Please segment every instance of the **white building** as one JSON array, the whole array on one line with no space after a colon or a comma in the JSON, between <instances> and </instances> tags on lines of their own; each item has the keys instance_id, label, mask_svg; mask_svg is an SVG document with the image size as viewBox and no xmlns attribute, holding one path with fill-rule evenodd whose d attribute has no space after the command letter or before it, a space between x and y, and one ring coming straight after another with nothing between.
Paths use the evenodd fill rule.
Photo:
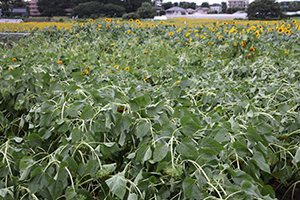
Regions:
<instances>
[{"instance_id":1,"label":"white building","mask_svg":"<svg viewBox=\"0 0 300 200\"><path fill-rule=\"evenodd\" d=\"M249 4L249 0L227 0L227 8L233 8L237 7L239 8L243 8L247 9Z\"/></svg>"},{"instance_id":2,"label":"white building","mask_svg":"<svg viewBox=\"0 0 300 200\"><path fill-rule=\"evenodd\" d=\"M188 14L186 9L179 7L173 7L166 10L166 15L184 15Z\"/></svg>"},{"instance_id":3,"label":"white building","mask_svg":"<svg viewBox=\"0 0 300 200\"><path fill-rule=\"evenodd\" d=\"M211 12L216 11L218 12L216 13L221 13L222 11L222 6L220 5L212 5L211 7L210 5L210 10Z\"/></svg>"}]
</instances>

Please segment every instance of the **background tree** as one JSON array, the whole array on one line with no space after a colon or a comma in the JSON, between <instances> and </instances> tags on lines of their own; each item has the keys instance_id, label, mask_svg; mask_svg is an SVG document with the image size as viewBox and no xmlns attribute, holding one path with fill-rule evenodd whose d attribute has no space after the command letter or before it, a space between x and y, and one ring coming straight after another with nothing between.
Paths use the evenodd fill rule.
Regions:
<instances>
[{"instance_id":1,"label":"background tree","mask_svg":"<svg viewBox=\"0 0 300 200\"><path fill-rule=\"evenodd\" d=\"M234 7L232 8L228 8L226 12L228 14L232 14L236 12L241 10L242 11L246 10L244 9L246 8Z\"/></svg>"},{"instance_id":2,"label":"background tree","mask_svg":"<svg viewBox=\"0 0 300 200\"><path fill-rule=\"evenodd\" d=\"M179 6L185 9L189 8L196 9L196 3L192 2L193 3L187 2L181 2L180 1Z\"/></svg>"},{"instance_id":3,"label":"background tree","mask_svg":"<svg viewBox=\"0 0 300 200\"><path fill-rule=\"evenodd\" d=\"M145 2L141 4L143 5L137 10L137 14L141 17L139 18L152 18L157 15L156 9L153 7L152 6L150 3L146 2Z\"/></svg>"},{"instance_id":4,"label":"background tree","mask_svg":"<svg viewBox=\"0 0 300 200\"><path fill-rule=\"evenodd\" d=\"M221 2L222 9L222 13L226 13L227 9L227 5L226 2Z\"/></svg>"},{"instance_id":5,"label":"background tree","mask_svg":"<svg viewBox=\"0 0 300 200\"><path fill-rule=\"evenodd\" d=\"M1 0L0 3L1 1L1 5L2 13L9 12L10 5L9 4L9 0Z\"/></svg>"},{"instance_id":6,"label":"background tree","mask_svg":"<svg viewBox=\"0 0 300 200\"><path fill-rule=\"evenodd\" d=\"M97 1L89 1L91 2L82 3L73 8L73 15L79 15L77 16L81 18L85 17L87 18L91 17L93 18L102 17L121 17L125 12L125 8L122 6L120 6L108 3L109 4L104 4Z\"/></svg>"},{"instance_id":7,"label":"background tree","mask_svg":"<svg viewBox=\"0 0 300 200\"><path fill-rule=\"evenodd\" d=\"M50 16L48 17L54 16L65 15L65 9L67 8L66 3L67 0L39 0L37 3L39 12L44 16Z\"/></svg>"},{"instance_id":8,"label":"background tree","mask_svg":"<svg viewBox=\"0 0 300 200\"><path fill-rule=\"evenodd\" d=\"M137 9L141 7L143 2L147 2L151 3L151 0L125 0L124 3L125 8L127 13L133 12L137 12L135 11L139 10Z\"/></svg>"},{"instance_id":9,"label":"background tree","mask_svg":"<svg viewBox=\"0 0 300 200\"><path fill-rule=\"evenodd\" d=\"M13 7L16 8L26 8L26 7L28 4L29 3L22 0L14 0L12 3Z\"/></svg>"},{"instance_id":10,"label":"background tree","mask_svg":"<svg viewBox=\"0 0 300 200\"><path fill-rule=\"evenodd\" d=\"M199 6L201 7L205 7L210 8L210 6L208 2L204 2Z\"/></svg>"},{"instance_id":11,"label":"background tree","mask_svg":"<svg viewBox=\"0 0 300 200\"><path fill-rule=\"evenodd\" d=\"M178 2L174 2L173 5L177 7L178 5L179 7L179 3Z\"/></svg>"},{"instance_id":12,"label":"background tree","mask_svg":"<svg viewBox=\"0 0 300 200\"><path fill-rule=\"evenodd\" d=\"M167 3L163 3L162 6L165 10L170 8L173 7L173 3L171 2L165 2Z\"/></svg>"},{"instance_id":13,"label":"background tree","mask_svg":"<svg viewBox=\"0 0 300 200\"><path fill-rule=\"evenodd\" d=\"M265 19L278 18L282 18L283 15L279 3L275 2L275 0L255 0L254 2L250 3L248 8L247 10L248 18L251 19L255 18L256 19Z\"/></svg>"}]
</instances>

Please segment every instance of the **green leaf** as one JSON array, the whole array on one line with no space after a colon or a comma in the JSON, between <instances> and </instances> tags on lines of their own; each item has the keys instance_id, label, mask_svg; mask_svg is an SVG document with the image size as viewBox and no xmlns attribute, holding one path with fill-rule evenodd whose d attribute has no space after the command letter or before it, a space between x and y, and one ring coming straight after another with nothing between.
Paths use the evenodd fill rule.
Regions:
<instances>
[{"instance_id":1,"label":"green leaf","mask_svg":"<svg viewBox=\"0 0 300 200\"><path fill-rule=\"evenodd\" d=\"M256 130L260 133L264 134L271 133L273 129L273 127L267 123L265 122L260 124L256 127Z\"/></svg>"},{"instance_id":2,"label":"green leaf","mask_svg":"<svg viewBox=\"0 0 300 200\"><path fill-rule=\"evenodd\" d=\"M136 128L136 134L139 139L141 139L150 131L151 125L151 124L144 120L141 120L138 124Z\"/></svg>"},{"instance_id":3,"label":"green leaf","mask_svg":"<svg viewBox=\"0 0 300 200\"><path fill-rule=\"evenodd\" d=\"M156 143L156 146L153 153L153 162L158 162L165 158L169 150L169 149L165 144L161 143Z\"/></svg>"},{"instance_id":4,"label":"green leaf","mask_svg":"<svg viewBox=\"0 0 300 200\"><path fill-rule=\"evenodd\" d=\"M214 139L209 137L204 137L201 142L200 145L201 149L208 149L212 150L217 154L219 154L223 149L224 151L224 147L218 142Z\"/></svg>"},{"instance_id":5,"label":"green leaf","mask_svg":"<svg viewBox=\"0 0 300 200\"><path fill-rule=\"evenodd\" d=\"M242 190L248 195L257 197L262 198L262 196L259 191L256 185L255 187L250 181L244 180L243 182L242 180L241 186Z\"/></svg>"},{"instance_id":6,"label":"green leaf","mask_svg":"<svg viewBox=\"0 0 300 200\"><path fill-rule=\"evenodd\" d=\"M249 125L247 129L247 135L250 141L255 142L263 141L262 137L259 135L256 129Z\"/></svg>"},{"instance_id":7,"label":"green leaf","mask_svg":"<svg viewBox=\"0 0 300 200\"><path fill-rule=\"evenodd\" d=\"M0 196L4 198L8 194L12 197L14 197L14 195L12 191L14 191L14 187L12 185L11 187L3 188L0 189Z\"/></svg>"},{"instance_id":8,"label":"green leaf","mask_svg":"<svg viewBox=\"0 0 300 200\"><path fill-rule=\"evenodd\" d=\"M137 151L136 160L139 161L144 162L150 159L152 155L152 153L151 149L148 145L144 144L143 143Z\"/></svg>"},{"instance_id":9,"label":"green leaf","mask_svg":"<svg viewBox=\"0 0 300 200\"><path fill-rule=\"evenodd\" d=\"M185 116L187 117L182 117L180 121L182 128L182 132L186 135L191 135L197 132L200 128L198 125L199 124L195 122L191 116Z\"/></svg>"},{"instance_id":10,"label":"green leaf","mask_svg":"<svg viewBox=\"0 0 300 200\"><path fill-rule=\"evenodd\" d=\"M183 188L184 196L186 199L193 198L201 198L201 193L199 189L199 188L196 183L197 181L197 180L192 178L188 178L184 180L182 184Z\"/></svg>"},{"instance_id":11,"label":"green leaf","mask_svg":"<svg viewBox=\"0 0 300 200\"><path fill-rule=\"evenodd\" d=\"M299 147L292 161L293 164L296 165L297 165L298 162L300 162L300 149Z\"/></svg>"},{"instance_id":12,"label":"green leaf","mask_svg":"<svg viewBox=\"0 0 300 200\"><path fill-rule=\"evenodd\" d=\"M20 167L20 176L19 180L26 180L28 176L31 171L31 168L34 164L34 162L31 156L26 156L22 158L20 162L19 169Z\"/></svg>"},{"instance_id":13,"label":"green leaf","mask_svg":"<svg viewBox=\"0 0 300 200\"><path fill-rule=\"evenodd\" d=\"M87 120L88 119L92 119L95 113L95 112L92 106L91 105L87 105L84 109L81 114L81 119Z\"/></svg>"},{"instance_id":14,"label":"green leaf","mask_svg":"<svg viewBox=\"0 0 300 200\"><path fill-rule=\"evenodd\" d=\"M127 180L125 178L125 171L122 172L110 178L105 181L108 186L113 194L114 194L122 200L126 192L126 188Z\"/></svg>"},{"instance_id":15,"label":"green leaf","mask_svg":"<svg viewBox=\"0 0 300 200\"><path fill-rule=\"evenodd\" d=\"M146 108L146 114L150 116L151 117L155 115L161 111L164 106L165 105L161 102L160 102L158 103L157 103L153 105L147 105Z\"/></svg>"},{"instance_id":16,"label":"green leaf","mask_svg":"<svg viewBox=\"0 0 300 200\"><path fill-rule=\"evenodd\" d=\"M148 94L144 94L144 95L134 98L132 101L137 103L139 106L139 107L143 107L147 105L151 102L151 99L149 95Z\"/></svg>"},{"instance_id":17,"label":"green leaf","mask_svg":"<svg viewBox=\"0 0 300 200\"><path fill-rule=\"evenodd\" d=\"M91 177L94 177L96 174L100 166L99 165L98 161L96 160L88 160L86 166L86 172L89 173Z\"/></svg>"},{"instance_id":18,"label":"green leaf","mask_svg":"<svg viewBox=\"0 0 300 200\"><path fill-rule=\"evenodd\" d=\"M190 158L192 157L197 158L199 155L196 147L197 143L196 145L190 138L186 137L185 136L181 142L176 148L177 152L184 156Z\"/></svg>"},{"instance_id":19,"label":"green leaf","mask_svg":"<svg viewBox=\"0 0 300 200\"><path fill-rule=\"evenodd\" d=\"M77 192L72 189L74 188L68 187L66 190L65 197L66 195L66 200L72 200L77 194L75 193Z\"/></svg>"},{"instance_id":20,"label":"green leaf","mask_svg":"<svg viewBox=\"0 0 300 200\"><path fill-rule=\"evenodd\" d=\"M258 151L254 153L253 160L255 160L257 164L258 167L262 170L268 173L270 173L270 168L268 164L267 164L265 159L262 153Z\"/></svg>"},{"instance_id":21,"label":"green leaf","mask_svg":"<svg viewBox=\"0 0 300 200\"><path fill-rule=\"evenodd\" d=\"M128 199L126 200L137 200L138 198L138 196L136 194L132 193L131 192L128 196Z\"/></svg>"},{"instance_id":22,"label":"green leaf","mask_svg":"<svg viewBox=\"0 0 300 200\"><path fill-rule=\"evenodd\" d=\"M280 113L284 115L285 114L286 114L289 109L290 111L291 106L287 104L283 104L285 105L281 105L278 109Z\"/></svg>"},{"instance_id":23,"label":"green leaf","mask_svg":"<svg viewBox=\"0 0 300 200\"><path fill-rule=\"evenodd\" d=\"M174 87L173 87L169 94L170 98L173 99L178 98L180 96L181 92L181 88L178 86Z\"/></svg>"}]
</instances>

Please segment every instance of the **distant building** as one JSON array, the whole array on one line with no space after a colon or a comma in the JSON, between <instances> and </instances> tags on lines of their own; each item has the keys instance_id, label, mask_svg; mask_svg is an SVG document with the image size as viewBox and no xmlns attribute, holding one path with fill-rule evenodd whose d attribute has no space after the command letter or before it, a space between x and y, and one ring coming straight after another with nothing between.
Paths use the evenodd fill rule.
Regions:
<instances>
[{"instance_id":1,"label":"distant building","mask_svg":"<svg viewBox=\"0 0 300 200\"><path fill-rule=\"evenodd\" d=\"M9 10L13 15L17 15L24 16L28 14L26 10L26 8L12 8L14 9L9 9ZM2 16L2 10L0 7L0 16Z\"/></svg>"},{"instance_id":2,"label":"distant building","mask_svg":"<svg viewBox=\"0 0 300 200\"><path fill-rule=\"evenodd\" d=\"M212 4L214 5L210 5L210 10L211 12L216 11L218 12L216 13L221 13L222 11L222 6L219 4Z\"/></svg>"},{"instance_id":3,"label":"distant building","mask_svg":"<svg viewBox=\"0 0 300 200\"><path fill-rule=\"evenodd\" d=\"M187 14L187 10L183 8L179 7L173 7L166 10L166 15L180 15L184 14L183 15Z\"/></svg>"},{"instance_id":4,"label":"distant building","mask_svg":"<svg viewBox=\"0 0 300 200\"><path fill-rule=\"evenodd\" d=\"M38 8L37 4L38 0L30 0L29 2L28 0L30 11L30 15L33 16L39 16L40 14L39 10L38 12Z\"/></svg>"},{"instance_id":5,"label":"distant building","mask_svg":"<svg viewBox=\"0 0 300 200\"><path fill-rule=\"evenodd\" d=\"M211 11L211 9L207 7L200 7L196 9L195 9L194 13L202 14L206 14Z\"/></svg>"},{"instance_id":6,"label":"distant building","mask_svg":"<svg viewBox=\"0 0 300 200\"><path fill-rule=\"evenodd\" d=\"M186 9L189 14L190 14L194 12L194 9L190 8L188 8Z\"/></svg>"},{"instance_id":7,"label":"distant building","mask_svg":"<svg viewBox=\"0 0 300 200\"><path fill-rule=\"evenodd\" d=\"M23 16L28 14L26 10L26 8L13 8L12 10L12 14L21 14Z\"/></svg>"},{"instance_id":8,"label":"distant building","mask_svg":"<svg viewBox=\"0 0 300 200\"><path fill-rule=\"evenodd\" d=\"M227 0L227 8L234 8L238 7L239 8L243 8L247 9L249 4L249 0Z\"/></svg>"}]
</instances>

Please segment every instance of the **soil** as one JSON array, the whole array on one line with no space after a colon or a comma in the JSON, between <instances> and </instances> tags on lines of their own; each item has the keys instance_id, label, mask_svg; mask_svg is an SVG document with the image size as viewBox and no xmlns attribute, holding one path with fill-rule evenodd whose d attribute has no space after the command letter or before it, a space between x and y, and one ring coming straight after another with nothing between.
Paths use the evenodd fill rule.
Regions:
<instances>
[{"instance_id":1,"label":"soil","mask_svg":"<svg viewBox=\"0 0 300 200\"><path fill-rule=\"evenodd\" d=\"M269 184L273 187L273 189L275 192L276 198L279 200L300 200L300 184L296 184L296 187L292 186L295 181L296 183L295 179L294 181L290 181L286 186L283 185L280 180L274 179L272 179Z\"/></svg>"}]
</instances>

